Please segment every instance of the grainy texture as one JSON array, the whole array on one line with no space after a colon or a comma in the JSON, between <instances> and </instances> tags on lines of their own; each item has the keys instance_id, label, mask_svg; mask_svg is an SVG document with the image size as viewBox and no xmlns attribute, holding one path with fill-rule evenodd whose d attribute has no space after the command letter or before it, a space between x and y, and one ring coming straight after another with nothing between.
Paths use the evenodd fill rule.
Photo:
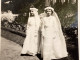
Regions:
<instances>
[{"instance_id":1,"label":"grainy texture","mask_svg":"<svg viewBox=\"0 0 80 60\"><path fill-rule=\"evenodd\" d=\"M2 47L1 50L1 55L0 53L1 57L0 55L0 60L39 60L36 56L34 57L24 56L20 56L20 54L22 47L20 45L13 42L2 37L1 40L2 40L1 47Z\"/></svg>"},{"instance_id":2,"label":"grainy texture","mask_svg":"<svg viewBox=\"0 0 80 60\"><path fill-rule=\"evenodd\" d=\"M19 44L20 45L22 45L24 41L25 37L23 37L19 35L13 33L9 31L3 30L1 30L1 36L3 36L5 38L15 42Z\"/></svg>"},{"instance_id":3,"label":"grainy texture","mask_svg":"<svg viewBox=\"0 0 80 60\"><path fill-rule=\"evenodd\" d=\"M23 44L25 37L22 37L23 36L18 35L9 31L3 30L3 29L1 30L1 35L2 37L6 38L7 41L10 43L7 43L8 45L3 45L3 46L1 46L4 50L1 51L3 53L1 54L2 56L1 57L4 57L4 59L2 59L0 58L1 60L9 60L10 59L10 60L17 60L18 59L20 60L21 59L22 60L22 59L26 59L26 60L33 60L36 59L36 60L40 60L37 57L29 57L29 56L23 57L23 58L20 56L20 53L22 48L22 44ZM69 56L67 59L66 58L63 58L63 59L58 59L58 60L78 60L78 58L77 58L77 49L73 49L72 46L70 45L71 47L68 48ZM7 42L2 39L2 44L3 44L3 41L5 43ZM12 49L16 49L16 50L12 50ZM8 46L11 46L8 48ZM12 54L11 56L10 54ZM6 58L5 56L7 56ZM67 44L69 44L67 43ZM13 45L13 44L15 44ZM13 48L13 47L15 47ZM20 48L18 49L18 48ZM17 50L17 52L16 51ZM9 53L11 53L9 54ZM8 58L10 58L8 59ZM18 46L17 46L18 45ZM17 47L16 46L17 46ZM12 50L12 51L11 50ZM8 55L7 54L8 54ZM9 56L8 55L9 55ZM11 59L12 58L12 59Z\"/></svg>"}]
</instances>

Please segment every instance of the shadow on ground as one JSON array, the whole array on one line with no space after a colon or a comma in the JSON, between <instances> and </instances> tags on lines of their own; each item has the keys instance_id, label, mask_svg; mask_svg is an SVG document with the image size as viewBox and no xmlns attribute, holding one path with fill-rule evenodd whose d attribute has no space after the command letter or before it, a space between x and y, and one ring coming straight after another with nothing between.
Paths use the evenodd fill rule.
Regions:
<instances>
[{"instance_id":1,"label":"shadow on ground","mask_svg":"<svg viewBox=\"0 0 80 60\"><path fill-rule=\"evenodd\" d=\"M1 32L1 36L7 39L17 43L18 44L22 47L25 37L26 36L23 36L16 34L13 32L7 31L2 29ZM78 57L78 48L76 46L75 50L73 47L72 49L72 45L71 47L66 47L68 48L69 56L67 58L59 59L57 60L79 60ZM37 56L41 59L39 60L43 60L39 57L41 56ZM68 44L67 43L67 45L68 45Z\"/></svg>"}]
</instances>

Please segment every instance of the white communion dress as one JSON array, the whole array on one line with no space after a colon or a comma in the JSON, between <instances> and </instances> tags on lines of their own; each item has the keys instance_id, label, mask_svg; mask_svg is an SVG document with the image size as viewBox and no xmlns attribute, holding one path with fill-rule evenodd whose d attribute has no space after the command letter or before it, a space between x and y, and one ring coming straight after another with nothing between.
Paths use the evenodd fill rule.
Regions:
<instances>
[{"instance_id":1,"label":"white communion dress","mask_svg":"<svg viewBox=\"0 0 80 60\"><path fill-rule=\"evenodd\" d=\"M56 19L55 16L51 16L47 17L44 17L42 21L42 30L41 28L42 32L42 40L41 44L42 42L41 46L42 44L41 49L41 54L43 58L43 60L48 60L55 59L59 59L65 57L69 56L68 55L66 45L65 39L63 35L62 31L59 20Z\"/></svg>"},{"instance_id":2,"label":"white communion dress","mask_svg":"<svg viewBox=\"0 0 80 60\"><path fill-rule=\"evenodd\" d=\"M21 54L25 54L36 55L38 52L39 43L40 39L39 35L40 25L40 21L39 17L29 17L27 25L26 35L27 35L24 41L23 48L21 52Z\"/></svg>"}]
</instances>

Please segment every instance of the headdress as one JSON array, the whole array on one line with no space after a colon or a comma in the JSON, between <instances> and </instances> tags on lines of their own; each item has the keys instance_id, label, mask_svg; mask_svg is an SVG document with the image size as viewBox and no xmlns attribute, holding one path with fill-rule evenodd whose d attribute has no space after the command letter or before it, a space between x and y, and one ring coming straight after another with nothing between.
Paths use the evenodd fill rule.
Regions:
<instances>
[{"instance_id":1,"label":"headdress","mask_svg":"<svg viewBox=\"0 0 80 60\"><path fill-rule=\"evenodd\" d=\"M35 17L35 21L38 27L39 27L40 22L40 18L38 14L38 9L36 8L30 8L30 10L32 10L35 16L33 17ZM31 19L30 14L30 13L29 11L29 15L28 22L30 17Z\"/></svg>"},{"instance_id":2,"label":"headdress","mask_svg":"<svg viewBox=\"0 0 80 60\"><path fill-rule=\"evenodd\" d=\"M35 15L38 15L38 9L36 8L31 8L29 9L33 11ZM30 14L29 12L29 16L30 18Z\"/></svg>"},{"instance_id":3,"label":"headdress","mask_svg":"<svg viewBox=\"0 0 80 60\"><path fill-rule=\"evenodd\" d=\"M36 8L30 8L30 10L37 11L39 10Z\"/></svg>"},{"instance_id":4,"label":"headdress","mask_svg":"<svg viewBox=\"0 0 80 60\"><path fill-rule=\"evenodd\" d=\"M62 32L61 24L59 18L57 14L52 7L46 7L44 10L45 17L46 15L45 10L50 9L53 11L52 17L53 15L56 19L56 23L59 25L57 25L60 36L61 39L64 40L65 40L65 39Z\"/></svg>"},{"instance_id":5,"label":"headdress","mask_svg":"<svg viewBox=\"0 0 80 60\"><path fill-rule=\"evenodd\" d=\"M54 11L54 8L50 7L46 7L44 10L50 9L50 10Z\"/></svg>"}]
</instances>

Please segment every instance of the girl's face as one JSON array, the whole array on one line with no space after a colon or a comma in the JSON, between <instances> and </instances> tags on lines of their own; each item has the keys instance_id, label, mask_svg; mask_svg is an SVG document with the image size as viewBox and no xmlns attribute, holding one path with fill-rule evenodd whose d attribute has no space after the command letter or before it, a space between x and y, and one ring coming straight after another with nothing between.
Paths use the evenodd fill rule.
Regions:
<instances>
[{"instance_id":1,"label":"girl's face","mask_svg":"<svg viewBox=\"0 0 80 60\"><path fill-rule=\"evenodd\" d=\"M34 11L32 10L30 10L30 16L34 16Z\"/></svg>"},{"instance_id":2,"label":"girl's face","mask_svg":"<svg viewBox=\"0 0 80 60\"><path fill-rule=\"evenodd\" d=\"M46 10L47 16L51 16L52 12L52 10L48 9Z\"/></svg>"}]
</instances>

